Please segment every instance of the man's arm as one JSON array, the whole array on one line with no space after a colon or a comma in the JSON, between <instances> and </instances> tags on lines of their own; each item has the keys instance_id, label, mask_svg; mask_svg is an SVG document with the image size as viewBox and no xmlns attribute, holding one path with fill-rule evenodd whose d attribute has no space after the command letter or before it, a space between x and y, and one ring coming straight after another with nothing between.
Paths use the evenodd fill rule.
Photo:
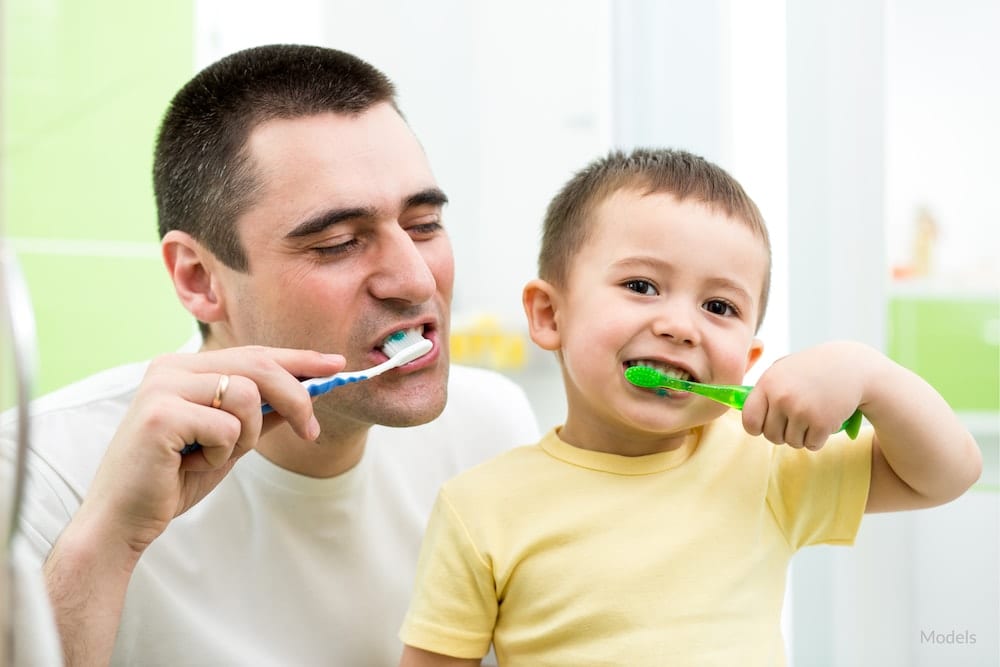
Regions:
<instances>
[{"instance_id":1,"label":"man's arm","mask_svg":"<svg viewBox=\"0 0 1000 667\"><path fill-rule=\"evenodd\" d=\"M141 554L130 547L108 539L100 524L85 518L82 507L57 541L43 566L43 573L61 641L65 665L104 665L109 663L118 629L126 592L133 570Z\"/></svg>"},{"instance_id":2,"label":"man's arm","mask_svg":"<svg viewBox=\"0 0 1000 667\"><path fill-rule=\"evenodd\" d=\"M252 347L162 357L153 361L106 452L82 504L55 543L42 569L60 634L66 665L105 665L110 661L131 575L145 550L166 528L172 519L196 504L220 482L242 456L255 447L261 434L286 420L300 437L313 441L319 434L310 397L295 376L324 376L343 370L344 357L307 351ZM262 418L260 406L265 399L276 411ZM202 447L183 456L182 449L196 441Z\"/></svg>"}]
</instances>

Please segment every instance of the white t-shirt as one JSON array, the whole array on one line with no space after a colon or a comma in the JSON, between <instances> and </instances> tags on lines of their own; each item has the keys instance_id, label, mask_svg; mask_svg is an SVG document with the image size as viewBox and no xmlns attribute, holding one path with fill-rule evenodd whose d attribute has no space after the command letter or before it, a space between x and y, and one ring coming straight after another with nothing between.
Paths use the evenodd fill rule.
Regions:
<instances>
[{"instance_id":1,"label":"white t-shirt","mask_svg":"<svg viewBox=\"0 0 1000 667\"><path fill-rule=\"evenodd\" d=\"M409 602L423 529L440 485L455 474L514 446L538 440L538 425L522 390L510 380L490 371L452 366L447 407L439 418L422 426L407 428L372 427L361 463L337 478L315 479L284 471L253 451L246 455L211 494L178 519L145 552L131 579L112 663L120 665L208 665L341 666L396 665L403 647L396 636ZM32 446L21 530L40 563L78 506L147 366L135 364L106 371L37 400L32 408ZM0 415L0 452L9 461L13 414Z\"/></svg>"}]
</instances>

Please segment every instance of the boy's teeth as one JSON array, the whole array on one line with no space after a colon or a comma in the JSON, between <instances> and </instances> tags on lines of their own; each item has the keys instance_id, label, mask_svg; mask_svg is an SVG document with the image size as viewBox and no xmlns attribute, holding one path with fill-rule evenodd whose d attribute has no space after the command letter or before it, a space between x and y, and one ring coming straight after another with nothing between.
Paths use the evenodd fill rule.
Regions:
<instances>
[{"instance_id":1,"label":"boy's teeth","mask_svg":"<svg viewBox=\"0 0 1000 667\"><path fill-rule=\"evenodd\" d=\"M640 361L629 362L628 366L645 366L653 368L669 377L682 380L690 380L691 374L679 368L668 365L658 361L650 360L638 360Z\"/></svg>"}]
</instances>

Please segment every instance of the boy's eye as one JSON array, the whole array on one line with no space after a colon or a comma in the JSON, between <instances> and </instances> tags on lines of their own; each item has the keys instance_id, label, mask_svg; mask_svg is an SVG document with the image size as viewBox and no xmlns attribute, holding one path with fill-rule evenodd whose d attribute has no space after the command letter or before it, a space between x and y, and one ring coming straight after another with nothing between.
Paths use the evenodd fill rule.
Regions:
<instances>
[{"instance_id":1,"label":"boy's eye","mask_svg":"<svg viewBox=\"0 0 1000 667\"><path fill-rule=\"evenodd\" d=\"M640 279L627 280L623 285L625 288L640 294L651 296L656 295L657 291L653 284L648 281Z\"/></svg>"},{"instance_id":2,"label":"boy's eye","mask_svg":"<svg viewBox=\"0 0 1000 667\"><path fill-rule=\"evenodd\" d=\"M728 302L720 299L713 299L704 304L704 309L713 314L721 316L732 315L737 315L738 313L734 306Z\"/></svg>"}]
</instances>

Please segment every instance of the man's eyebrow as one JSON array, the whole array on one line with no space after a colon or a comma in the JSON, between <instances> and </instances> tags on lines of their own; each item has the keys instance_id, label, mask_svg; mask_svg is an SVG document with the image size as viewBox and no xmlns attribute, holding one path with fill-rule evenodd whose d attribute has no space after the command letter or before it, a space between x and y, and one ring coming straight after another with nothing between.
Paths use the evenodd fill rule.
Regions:
<instances>
[{"instance_id":1,"label":"man's eyebrow","mask_svg":"<svg viewBox=\"0 0 1000 667\"><path fill-rule=\"evenodd\" d=\"M439 206L443 206L449 202L448 198L442 190L432 187L411 195L404 200L404 209L423 205Z\"/></svg>"},{"instance_id":2,"label":"man's eyebrow","mask_svg":"<svg viewBox=\"0 0 1000 667\"><path fill-rule=\"evenodd\" d=\"M298 224L286 234L284 238L293 239L306 237L323 231L332 226L347 220L375 217L375 212L371 209L359 207L351 208L336 209L323 212Z\"/></svg>"},{"instance_id":3,"label":"man's eyebrow","mask_svg":"<svg viewBox=\"0 0 1000 667\"><path fill-rule=\"evenodd\" d=\"M337 209L323 212L298 224L284 236L288 239L294 239L306 237L319 233L334 225L350 220L363 219L374 219L378 214L373 208L357 207ZM438 188L429 188L406 197L403 201L403 209L426 205L437 206L444 206L448 201L447 196Z\"/></svg>"}]
</instances>

